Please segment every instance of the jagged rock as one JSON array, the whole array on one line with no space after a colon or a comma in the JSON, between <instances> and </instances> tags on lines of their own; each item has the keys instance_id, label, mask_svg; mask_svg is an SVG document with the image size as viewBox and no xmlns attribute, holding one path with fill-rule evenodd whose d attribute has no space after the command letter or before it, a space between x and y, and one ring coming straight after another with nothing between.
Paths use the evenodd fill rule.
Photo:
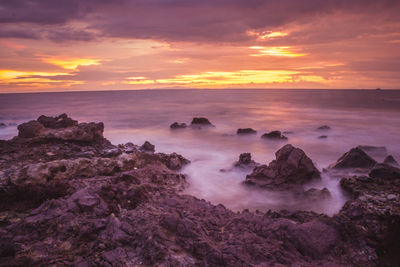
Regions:
<instances>
[{"instance_id":1,"label":"jagged rock","mask_svg":"<svg viewBox=\"0 0 400 267\"><path fill-rule=\"evenodd\" d=\"M331 127L327 125L324 125L319 127L318 126L317 130L330 130L331 128Z\"/></svg>"},{"instance_id":2,"label":"jagged rock","mask_svg":"<svg viewBox=\"0 0 400 267\"><path fill-rule=\"evenodd\" d=\"M338 159L336 163L330 165L330 168L342 169L345 168L372 168L377 162L363 151L363 150L358 147L356 147L347 152Z\"/></svg>"},{"instance_id":3,"label":"jagged rock","mask_svg":"<svg viewBox=\"0 0 400 267\"><path fill-rule=\"evenodd\" d=\"M292 145L288 144L281 148L275 154L277 158L268 165L262 165L254 168L253 172L246 177L245 183L255 185L273 190L286 190L306 183L316 179L320 179L320 174L314 165L311 159L307 157L305 153L301 149L293 147Z\"/></svg>"},{"instance_id":4,"label":"jagged rock","mask_svg":"<svg viewBox=\"0 0 400 267\"><path fill-rule=\"evenodd\" d=\"M103 133L104 129L104 125L102 122L98 123L83 123L77 124L77 122L69 118L64 114L54 118L43 116L39 117L38 121L32 121L18 125L19 134L18 136L22 138L51 139L66 141L100 142L104 140Z\"/></svg>"},{"instance_id":5,"label":"jagged rock","mask_svg":"<svg viewBox=\"0 0 400 267\"><path fill-rule=\"evenodd\" d=\"M191 125L198 126L213 126L210 121L206 118L202 117L196 117L192 119Z\"/></svg>"},{"instance_id":6,"label":"jagged rock","mask_svg":"<svg viewBox=\"0 0 400 267\"><path fill-rule=\"evenodd\" d=\"M159 153L159 154L161 157L161 161L166 164L167 167L172 170L177 170L181 169L184 165L186 165L190 163L190 160L187 159L180 155L176 153L167 154Z\"/></svg>"},{"instance_id":7,"label":"jagged rock","mask_svg":"<svg viewBox=\"0 0 400 267\"><path fill-rule=\"evenodd\" d=\"M398 162L396 161L392 155L387 156L384 160L383 163L386 164L394 166L399 166Z\"/></svg>"},{"instance_id":8,"label":"jagged rock","mask_svg":"<svg viewBox=\"0 0 400 267\"><path fill-rule=\"evenodd\" d=\"M187 127L186 123L181 123L175 122L169 126L171 127L169 128L174 129L180 129L187 128Z\"/></svg>"},{"instance_id":9,"label":"jagged rock","mask_svg":"<svg viewBox=\"0 0 400 267\"><path fill-rule=\"evenodd\" d=\"M258 132L251 128L239 128L238 130L237 128L237 133L238 135L251 134L255 134Z\"/></svg>"},{"instance_id":10,"label":"jagged rock","mask_svg":"<svg viewBox=\"0 0 400 267\"><path fill-rule=\"evenodd\" d=\"M140 148L142 151L151 152L155 152L155 146L150 143L151 142L146 141L145 142Z\"/></svg>"},{"instance_id":11,"label":"jagged rock","mask_svg":"<svg viewBox=\"0 0 400 267\"><path fill-rule=\"evenodd\" d=\"M253 168L261 164L256 163L251 157L251 153L242 153L241 155L240 153L239 159L234 165L235 167L246 168Z\"/></svg>"},{"instance_id":12,"label":"jagged rock","mask_svg":"<svg viewBox=\"0 0 400 267\"><path fill-rule=\"evenodd\" d=\"M382 163L378 164L376 164L372 169L369 174L369 176L374 178L389 179L400 179L400 168L395 167L388 164Z\"/></svg>"},{"instance_id":13,"label":"jagged rock","mask_svg":"<svg viewBox=\"0 0 400 267\"><path fill-rule=\"evenodd\" d=\"M271 132L263 134L261 137L261 138L275 140L287 140L288 138L286 136L282 135L283 134L279 131L271 131Z\"/></svg>"}]
</instances>

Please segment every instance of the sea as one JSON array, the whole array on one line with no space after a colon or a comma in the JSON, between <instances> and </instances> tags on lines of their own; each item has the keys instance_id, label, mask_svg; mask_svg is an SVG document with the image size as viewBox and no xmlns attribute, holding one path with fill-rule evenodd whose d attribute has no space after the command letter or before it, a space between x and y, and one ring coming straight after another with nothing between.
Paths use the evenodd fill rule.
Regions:
<instances>
[{"instance_id":1,"label":"sea","mask_svg":"<svg viewBox=\"0 0 400 267\"><path fill-rule=\"evenodd\" d=\"M309 156L320 171L326 168L354 146L363 145L382 147L386 149L372 155L379 163L388 155L393 155L400 163L400 90L324 90L276 89L272 90L248 89L201 90L197 89L179 90L156 90L71 92L0 94L0 122L7 126L0 128L0 139L10 139L17 134L17 125L36 118L41 115L55 116L64 113L81 122L105 122L105 137L115 144L130 142L140 145L147 140L156 146L156 151L167 153L176 152L191 160L191 164L187 165L181 172L187 175L188 186L181 194L189 194L217 205L221 204L235 211L247 209L264 211L285 209L290 210L300 209L326 213L332 215L338 212L347 199L346 193L340 189L338 177L323 172L321 182L311 185L316 188L328 188L332 196L328 201L306 205L300 203L285 193L262 190L244 185L245 176L252 171L231 168L241 153L250 152L256 162L267 164L275 158L275 152L288 143L300 148ZM175 121L190 124L193 117L207 117L216 126L205 129L195 129L171 130L169 126ZM260 138L262 134L274 130L284 131L288 141L271 141ZM246 136L237 136L236 129L249 127L255 129L258 134ZM332 129L323 131L316 129L326 124ZM323 134L327 138L318 138Z\"/></svg>"}]
</instances>

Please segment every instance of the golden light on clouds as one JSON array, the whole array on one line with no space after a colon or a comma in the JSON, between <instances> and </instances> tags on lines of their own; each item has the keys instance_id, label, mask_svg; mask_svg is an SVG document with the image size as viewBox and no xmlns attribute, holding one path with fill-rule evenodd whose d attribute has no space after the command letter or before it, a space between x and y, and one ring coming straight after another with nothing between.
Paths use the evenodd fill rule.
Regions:
<instances>
[{"instance_id":1,"label":"golden light on clouds","mask_svg":"<svg viewBox=\"0 0 400 267\"><path fill-rule=\"evenodd\" d=\"M305 56L308 54L298 52L291 47L289 46L270 47L258 46L252 46L248 48L258 51L257 52L257 54L250 54L250 56L272 56L293 57L300 57Z\"/></svg>"},{"instance_id":2,"label":"golden light on clouds","mask_svg":"<svg viewBox=\"0 0 400 267\"><path fill-rule=\"evenodd\" d=\"M55 65L68 70L73 70L79 67L79 66L83 66L100 65L100 61L99 59L79 58L58 58L50 57L48 58L43 58L42 61L50 64Z\"/></svg>"},{"instance_id":3,"label":"golden light on clouds","mask_svg":"<svg viewBox=\"0 0 400 267\"><path fill-rule=\"evenodd\" d=\"M130 80L123 83L127 84L137 85L144 84L152 84L189 85L195 87L217 87L233 85L258 84L288 83L300 81L307 82L320 82L324 80L322 77L313 75L305 75L298 71L278 70L240 70L238 71L229 72L223 71L215 71L217 72L210 71L197 74L183 75L179 75L173 78L161 79L153 80L142 77L134 77L140 79L132 79L132 77L128 78Z\"/></svg>"},{"instance_id":4,"label":"golden light on clouds","mask_svg":"<svg viewBox=\"0 0 400 267\"><path fill-rule=\"evenodd\" d=\"M255 39L259 41L270 39L273 39L288 36L289 34L290 33L283 31L265 31L261 32L253 31L247 31L247 35L257 38Z\"/></svg>"}]
</instances>

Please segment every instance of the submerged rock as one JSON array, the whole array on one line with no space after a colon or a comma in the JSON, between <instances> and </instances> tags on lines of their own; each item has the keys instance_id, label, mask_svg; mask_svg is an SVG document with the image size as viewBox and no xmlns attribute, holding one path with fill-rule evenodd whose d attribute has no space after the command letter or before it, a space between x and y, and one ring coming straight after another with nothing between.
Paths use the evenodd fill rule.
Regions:
<instances>
[{"instance_id":1,"label":"submerged rock","mask_svg":"<svg viewBox=\"0 0 400 267\"><path fill-rule=\"evenodd\" d=\"M279 131L271 131L271 132L263 134L261 137L261 138L275 140L287 140L288 138L286 136L282 135L283 134Z\"/></svg>"},{"instance_id":2,"label":"submerged rock","mask_svg":"<svg viewBox=\"0 0 400 267\"><path fill-rule=\"evenodd\" d=\"M330 130L331 128L331 127L327 125L324 125L319 127L318 126L317 130Z\"/></svg>"},{"instance_id":3,"label":"submerged rock","mask_svg":"<svg viewBox=\"0 0 400 267\"><path fill-rule=\"evenodd\" d=\"M338 159L336 163L330 165L330 168L342 169L345 168L372 168L377 162L367 154L364 151L358 147L356 147L347 152Z\"/></svg>"},{"instance_id":4,"label":"submerged rock","mask_svg":"<svg viewBox=\"0 0 400 267\"><path fill-rule=\"evenodd\" d=\"M237 134L240 135L251 134L255 134L258 132L251 128L240 128L238 129L237 130Z\"/></svg>"},{"instance_id":5,"label":"submerged rock","mask_svg":"<svg viewBox=\"0 0 400 267\"><path fill-rule=\"evenodd\" d=\"M175 122L171 124L170 127L172 129L182 129L187 128L187 127L186 123L181 123Z\"/></svg>"},{"instance_id":6,"label":"submerged rock","mask_svg":"<svg viewBox=\"0 0 400 267\"><path fill-rule=\"evenodd\" d=\"M320 173L314 165L312 161L301 149L293 147L292 145L288 144L283 147L276 152L276 159L272 161L269 165L262 165L255 168L251 174L247 175L245 182L246 184L255 185L273 190L287 190L306 183L316 179L320 179Z\"/></svg>"},{"instance_id":7,"label":"submerged rock","mask_svg":"<svg viewBox=\"0 0 400 267\"><path fill-rule=\"evenodd\" d=\"M251 153L242 153L241 155L240 153L239 159L234 165L235 167L246 168L253 168L259 165L261 165L252 160Z\"/></svg>"}]
</instances>

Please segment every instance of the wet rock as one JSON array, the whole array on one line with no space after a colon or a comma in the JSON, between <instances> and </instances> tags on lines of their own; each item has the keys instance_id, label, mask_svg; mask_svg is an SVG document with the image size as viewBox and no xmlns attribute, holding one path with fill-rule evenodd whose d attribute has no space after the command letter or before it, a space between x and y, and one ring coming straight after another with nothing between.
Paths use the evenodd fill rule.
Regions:
<instances>
[{"instance_id":1,"label":"wet rock","mask_svg":"<svg viewBox=\"0 0 400 267\"><path fill-rule=\"evenodd\" d=\"M142 151L151 152L155 152L155 146L150 143L151 142L146 141L145 142L140 148Z\"/></svg>"},{"instance_id":2,"label":"wet rock","mask_svg":"<svg viewBox=\"0 0 400 267\"><path fill-rule=\"evenodd\" d=\"M237 134L240 135L251 134L255 134L258 132L251 128L240 128L238 129L237 130Z\"/></svg>"},{"instance_id":3,"label":"wet rock","mask_svg":"<svg viewBox=\"0 0 400 267\"><path fill-rule=\"evenodd\" d=\"M161 160L169 169L174 170L179 170L185 165L189 164L190 162L191 161L187 159L180 155L176 153L166 154L161 153L157 154L161 157Z\"/></svg>"},{"instance_id":4,"label":"wet rock","mask_svg":"<svg viewBox=\"0 0 400 267\"><path fill-rule=\"evenodd\" d=\"M213 126L213 124L211 124L211 123L207 118L203 117L194 117L191 122L191 125L194 126Z\"/></svg>"},{"instance_id":5,"label":"wet rock","mask_svg":"<svg viewBox=\"0 0 400 267\"><path fill-rule=\"evenodd\" d=\"M372 168L376 163L376 161L368 155L361 149L358 147L356 147L347 152L338 159L336 163L330 165L330 168L342 169L345 168Z\"/></svg>"},{"instance_id":6,"label":"wet rock","mask_svg":"<svg viewBox=\"0 0 400 267\"><path fill-rule=\"evenodd\" d=\"M125 144L122 144L118 145L118 148L122 150L125 153L129 154L133 153L138 150L139 146L132 144L134 143L129 142Z\"/></svg>"},{"instance_id":7,"label":"wet rock","mask_svg":"<svg viewBox=\"0 0 400 267\"><path fill-rule=\"evenodd\" d=\"M386 164L394 166L399 166L398 162L396 161L392 155L387 156L384 160L383 163Z\"/></svg>"},{"instance_id":8,"label":"wet rock","mask_svg":"<svg viewBox=\"0 0 400 267\"><path fill-rule=\"evenodd\" d=\"M174 129L182 129L187 128L187 127L186 123L181 123L175 122L169 126L171 127L169 128Z\"/></svg>"},{"instance_id":9,"label":"wet rock","mask_svg":"<svg viewBox=\"0 0 400 267\"><path fill-rule=\"evenodd\" d=\"M55 117L50 117L43 115L42 115L36 120L40 123L46 128L56 129L65 128L78 125L78 122L68 117L67 114L64 113L60 115Z\"/></svg>"},{"instance_id":10,"label":"wet rock","mask_svg":"<svg viewBox=\"0 0 400 267\"><path fill-rule=\"evenodd\" d=\"M319 127L318 126L317 130L330 130L331 128L331 127L327 125L324 125Z\"/></svg>"},{"instance_id":11,"label":"wet rock","mask_svg":"<svg viewBox=\"0 0 400 267\"><path fill-rule=\"evenodd\" d=\"M400 179L400 168L395 167L388 164L382 163L378 164L376 164L372 169L369 174L369 176L374 178L389 179Z\"/></svg>"},{"instance_id":12,"label":"wet rock","mask_svg":"<svg viewBox=\"0 0 400 267\"><path fill-rule=\"evenodd\" d=\"M279 131L271 131L271 132L263 134L261 137L261 138L275 140L287 140L288 138L286 136L282 135L283 134Z\"/></svg>"},{"instance_id":13,"label":"wet rock","mask_svg":"<svg viewBox=\"0 0 400 267\"><path fill-rule=\"evenodd\" d=\"M251 157L251 153L242 153L241 155L240 153L239 159L234 165L235 167L246 168L253 168L261 164L256 163Z\"/></svg>"},{"instance_id":14,"label":"wet rock","mask_svg":"<svg viewBox=\"0 0 400 267\"><path fill-rule=\"evenodd\" d=\"M320 179L320 174L314 165L312 161L301 149L293 147L292 145L288 144L281 148L275 153L276 157L268 166L264 165L254 168L253 172L246 177L245 183L260 186L260 187L275 190L286 190L306 183L316 179Z\"/></svg>"}]
</instances>

